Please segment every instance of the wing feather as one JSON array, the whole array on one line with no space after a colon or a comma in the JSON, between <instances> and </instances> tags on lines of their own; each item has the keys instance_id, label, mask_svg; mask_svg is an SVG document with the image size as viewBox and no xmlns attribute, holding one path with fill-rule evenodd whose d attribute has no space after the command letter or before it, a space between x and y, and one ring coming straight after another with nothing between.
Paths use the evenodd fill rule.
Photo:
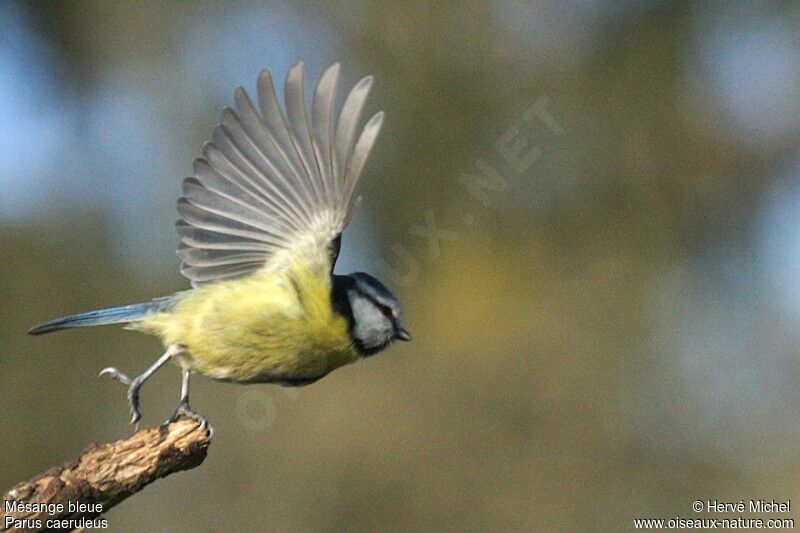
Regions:
<instances>
[{"instance_id":1,"label":"wing feather","mask_svg":"<svg viewBox=\"0 0 800 533\"><path fill-rule=\"evenodd\" d=\"M275 160L274 155L268 155L269 143L260 143L253 138L253 134L247 130L233 110L226 108L223 112L223 120L220 127L222 132L232 143L233 150L237 150L239 155L251 166L255 168L263 176L271 176L276 187L292 202L303 206L308 199L303 197L303 189L297 187L295 183L284 174L273 161ZM232 145L226 144L226 148Z\"/></svg>"},{"instance_id":2,"label":"wing feather","mask_svg":"<svg viewBox=\"0 0 800 533\"><path fill-rule=\"evenodd\" d=\"M294 180L290 178L298 173L297 167L286 153L275 135L259 116L246 92L240 86L235 93L235 98L238 114L234 114L251 143L264 151L263 155L272 165L275 169L275 177L282 183L284 188L291 191L294 197L307 204L312 203L307 190Z\"/></svg>"},{"instance_id":3,"label":"wing feather","mask_svg":"<svg viewBox=\"0 0 800 533\"><path fill-rule=\"evenodd\" d=\"M186 265L199 267L220 266L261 261L261 252L243 253L236 255L231 255L225 250L201 249L185 244L180 244L178 251L183 261Z\"/></svg>"},{"instance_id":4,"label":"wing feather","mask_svg":"<svg viewBox=\"0 0 800 533\"><path fill-rule=\"evenodd\" d=\"M273 210L281 208L269 198L260 195L258 190L253 188L248 182L237 182L235 176L224 176L216 170L204 159L196 159L194 165L194 177L204 187L221 195L231 198L235 198L245 203L258 211L266 209ZM276 218L272 223L285 229L297 228L294 226L287 226L287 222Z\"/></svg>"},{"instance_id":5,"label":"wing feather","mask_svg":"<svg viewBox=\"0 0 800 533\"><path fill-rule=\"evenodd\" d=\"M229 135L226 128L221 125L215 129L213 137L213 145L217 150L220 156L228 161L210 160L213 166L220 164L220 169L226 169L259 191L267 198L272 200L272 204L287 220L291 221L298 227L303 227L305 218L309 216L307 212L303 212L304 204L293 198L291 193L287 191L285 186L274 179L270 179L250 160L242 152ZM209 148L209 156L215 149Z\"/></svg>"},{"instance_id":6,"label":"wing feather","mask_svg":"<svg viewBox=\"0 0 800 533\"><path fill-rule=\"evenodd\" d=\"M339 71L339 65L334 63L321 78L316 88L312 104L313 138L316 158L318 162L323 195L326 199L331 200L334 194L333 188L334 182L333 163L333 110L338 83Z\"/></svg>"},{"instance_id":7,"label":"wing feather","mask_svg":"<svg viewBox=\"0 0 800 533\"><path fill-rule=\"evenodd\" d=\"M260 231L265 239L277 245L285 245L282 234L264 222L260 212L242 201L237 199L224 196L210 189L203 187L199 181L192 179L187 179L184 183L184 198L192 204L209 212L223 214L232 220Z\"/></svg>"},{"instance_id":8,"label":"wing feather","mask_svg":"<svg viewBox=\"0 0 800 533\"><path fill-rule=\"evenodd\" d=\"M220 124L213 131L212 141L203 146L203 157L194 161L194 175L184 180L184 193L178 204L179 220L176 227L181 238L178 253L182 261L181 271L195 286L245 276L257 271L281 269L293 258L300 258L330 269L338 252L338 239L358 206L357 184L382 124L383 113L373 116L358 135L358 125L373 78L368 76L357 83L346 98L337 121L334 115L340 68L337 63L329 67L317 83L309 111L305 101L302 63L298 63L287 74L284 88L285 114L281 109L269 70L261 71L257 84L259 111L241 86L234 93L234 108L224 108Z\"/></svg>"},{"instance_id":9,"label":"wing feather","mask_svg":"<svg viewBox=\"0 0 800 533\"><path fill-rule=\"evenodd\" d=\"M307 181L307 189L312 193L314 206L320 206L321 202L318 166L311 141L311 137L304 93L303 66L302 62L292 67L288 72L284 87L284 97L288 122L292 131L293 141L305 169L305 176L299 176Z\"/></svg>"},{"instance_id":10,"label":"wing feather","mask_svg":"<svg viewBox=\"0 0 800 533\"><path fill-rule=\"evenodd\" d=\"M289 132L285 117L281 111L277 96L269 70L265 69L260 72L257 82L258 99L264 123L269 131L273 134L276 144L280 146L286 160L291 162L293 169L293 175L300 176L302 172L302 163L299 158Z\"/></svg>"},{"instance_id":11,"label":"wing feather","mask_svg":"<svg viewBox=\"0 0 800 533\"><path fill-rule=\"evenodd\" d=\"M349 158L350 152L352 151L356 133L357 125L360 119L366 99L373 82L373 76L367 76L357 83L353 89L349 94L342 108L336 132L336 161L339 166L337 169L339 175L343 174Z\"/></svg>"},{"instance_id":12,"label":"wing feather","mask_svg":"<svg viewBox=\"0 0 800 533\"><path fill-rule=\"evenodd\" d=\"M178 210L181 220L194 227L228 235L241 237L256 241L261 242L265 249L275 246L257 229L228 217L220 217L217 213L195 205L191 203L188 199L182 198L178 202Z\"/></svg>"},{"instance_id":13,"label":"wing feather","mask_svg":"<svg viewBox=\"0 0 800 533\"><path fill-rule=\"evenodd\" d=\"M227 233L195 227L181 219L177 221L176 226L183 236L180 246L185 245L211 250L217 249L222 250L245 251L263 251L264 243L251 239Z\"/></svg>"},{"instance_id":14,"label":"wing feather","mask_svg":"<svg viewBox=\"0 0 800 533\"><path fill-rule=\"evenodd\" d=\"M348 160L348 165L344 174L344 186L343 197L348 202L345 211L351 217L353 213L353 208L358 199L355 193L359 177L367 161L367 159L380 131L382 125L384 114L383 112L378 112L367 123L364 128L356 146ZM348 217L346 223L350 222Z\"/></svg>"},{"instance_id":15,"label":"wing feather","mask_svg":"<svg viewBox=\"0 0 800 533\"><path fill-rule=\"evenodd\" d=\"M196 267L184 264L181 267L181 273L193 282L195 286L218 281L240 278L249 274L260 268L264 264L260 261L256 262L216 267Z\"/></svg>"}]
</instances>

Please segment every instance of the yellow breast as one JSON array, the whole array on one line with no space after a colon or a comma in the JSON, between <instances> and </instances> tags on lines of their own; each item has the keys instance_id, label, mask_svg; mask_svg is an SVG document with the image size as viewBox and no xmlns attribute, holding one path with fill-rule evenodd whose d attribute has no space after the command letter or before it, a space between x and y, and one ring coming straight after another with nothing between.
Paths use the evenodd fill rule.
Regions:
<instances>
[{"instance_id":1,"label":"yellow breast","mask_svg":"<svg viewBox=\"0 0 800 533\"><path fill-rule=\"evenodd\" d=\"M349 337L347 320L333 311L331 299L330 277L327 272L317 274L310 269L296 265L280 273L259 272L245 278L206 285L189 291L171 311L152 315L132 327L160 336L165 344L179 343L185 346L191 357L182 363L203 374L218 379L245 382L295 381L318 379L338 367L355 361L359 356Z\"/></svg>"}]
</instances>

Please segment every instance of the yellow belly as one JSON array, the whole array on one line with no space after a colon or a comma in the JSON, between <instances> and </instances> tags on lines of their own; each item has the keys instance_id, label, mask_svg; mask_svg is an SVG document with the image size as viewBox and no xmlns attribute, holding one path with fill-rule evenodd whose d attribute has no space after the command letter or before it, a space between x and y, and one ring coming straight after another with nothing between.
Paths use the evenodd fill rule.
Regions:
<instances>
[{"instance_id":1,"label":"yellow belly","mask_svg":"<svg viewBox=\"0 0 800 533\"><path fill-rule=\"evenodd\" d=\"M189 291L171 311L152 315L132 327L161 337L165 345L176 343L185 346L189 355L180 363L193 370L216 379L244 382L274 382L315 380L341 366L355 361L359 356L349 337L347 321L333 311L330 293L330 277L326 274L316 275L307 269L294 267L283 273L257 273L246 278L207 285Z\"/></svg>"}]
</instances>

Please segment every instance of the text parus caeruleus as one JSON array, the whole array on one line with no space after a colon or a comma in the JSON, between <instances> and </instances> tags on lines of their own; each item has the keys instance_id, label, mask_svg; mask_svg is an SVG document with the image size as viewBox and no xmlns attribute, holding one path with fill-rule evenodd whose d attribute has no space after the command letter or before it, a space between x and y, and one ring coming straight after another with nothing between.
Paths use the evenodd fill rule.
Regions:
<instances>
[{"instance_id":1,"label":"text parus caeruleus","mask_svg":"<svg viewBox=\"0 0 800 533\"><path fill-rule=\"evenodd\" d=\"M226 108L210 142L203 147L203 157L195 160L193 176L184 180L183 197L178 200L181 271L191 282L193 289L143 303L88 312L56 319L30 329L32 335L68 328L123 323L129 328L161 337L167 351L138 377L131 378L114 367L101 371L127 384L133 424L140 420L139 388L156 370L172 359L182 367L181 401L175 415L190 412L188 401L188 385L191 372L238 383L276 383L293 386L312 383L339 367L383 350L395 339L410 340L399 301L380 281L365 273L333 275L341 237L358 204L357 184L382 124L383 112L374 115L357 135L358 124L373 77L362 78L349 93L335 123L334 110L340 65L328 67L316 87L309 115L304 96L302 63L289 70L285 83L285 115L282 111L268 70L261 71L257 85L259 112L241 86L235 92L235 109Z\"/></svg>"}]
</instances>

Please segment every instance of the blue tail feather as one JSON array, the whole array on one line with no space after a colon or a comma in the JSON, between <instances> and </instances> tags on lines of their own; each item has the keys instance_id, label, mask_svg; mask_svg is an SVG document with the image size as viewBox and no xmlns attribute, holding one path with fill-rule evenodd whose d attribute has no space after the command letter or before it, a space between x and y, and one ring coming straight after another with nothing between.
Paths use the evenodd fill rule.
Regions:
<instances>
[{"instance_id":1,"label":"blue tail feather","mask_svg":"<svg viewBox=\"0 0 800 533\"><path fill-rule=\"evenodd\" d=\"M91 326L133 322L141 319L152 312L170 309L174 301L174 297L164 297L148 302L91 311L58 318L33 327L27 333L31 335L39 335L64 329Z\"/></svg>"}]
</instances>

